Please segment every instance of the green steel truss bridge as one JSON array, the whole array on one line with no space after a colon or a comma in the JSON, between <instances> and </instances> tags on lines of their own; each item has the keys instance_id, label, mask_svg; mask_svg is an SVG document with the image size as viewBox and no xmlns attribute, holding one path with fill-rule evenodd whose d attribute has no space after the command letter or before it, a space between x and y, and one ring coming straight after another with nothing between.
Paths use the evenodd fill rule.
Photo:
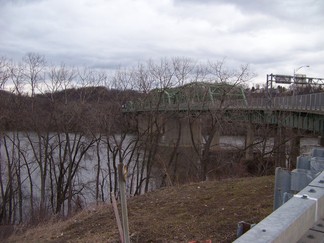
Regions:
<instances>
[{"instance_id":1,"label":"green steel truss bridge","mask_svg":"<svg viewBox=\"0 0 324 243\"><path fill-rule=\"evenodd\" d=\"M233 118L252 122L253 123L270 124L310 131L320 135L324 135L324 93L316 93L301 95L279 96L272 97L267 94L263 97L259 98L250 98L246 96L243 88L234 85L224 84L198 83L191 83L180 87L160 90L158 89L152 91L144 97L135 101L127 103L123 108L123 112L127 113L164 112L176 112L180 113L189 112L196 113L217 112L221 111L228 116Z\"/></svg>"}]
</instances>

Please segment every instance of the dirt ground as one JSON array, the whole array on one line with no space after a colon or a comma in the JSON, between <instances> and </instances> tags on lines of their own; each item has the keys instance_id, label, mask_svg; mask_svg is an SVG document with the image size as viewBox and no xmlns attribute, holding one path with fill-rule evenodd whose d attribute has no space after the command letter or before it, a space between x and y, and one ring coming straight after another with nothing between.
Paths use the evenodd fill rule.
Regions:
<instances>
[{"instance_id":1,"label":"dirt ground","mask_svg":"<svg viewBox=\"0 0 324 243\"><path fill-rule=\"evenodd\" d=\"M237 223L241 221L252 223L257 223L272 212L274 180L273 176L255 177L210 181L166 188L128 199L129 226L131 238L131 242L181 242L198 241L205 242L209 239L213 242L232 242L236 237ZM16 228L15 233L6 242L120 242L112 205L108 204L86 209L73 217L64 221L50 222L22 232Z\"/></svg>"}]
</instances>

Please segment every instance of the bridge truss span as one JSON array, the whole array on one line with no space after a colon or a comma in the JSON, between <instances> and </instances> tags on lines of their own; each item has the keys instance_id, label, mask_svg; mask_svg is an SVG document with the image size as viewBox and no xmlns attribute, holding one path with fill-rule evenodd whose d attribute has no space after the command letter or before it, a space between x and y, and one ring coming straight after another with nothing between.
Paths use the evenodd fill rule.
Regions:
<instances>
[{"instance_id":1,"label":"bridge truss span","mask_svg":"<svg viewBox=\"0 0 324 243\"><path fill-rule=\"evenodd\" d=\"M125 106L123 111L126 113L131 112L140 113L151 112L168 113L173 112L193 114L211 112L221 112L237 119L240 119L254 123L271 124L311 131L319 135L324 137L324 93L314 93L312 94L285 96L278 96L274 97L270 100L264 97L260 98L239 98L227 99L221 102L217 100L209 101L184 102L174 103L165 102L158 103L146 102L132 103ZM236 114L236 116L232 116L231 114Z\"/></svg>"}]
</instances>

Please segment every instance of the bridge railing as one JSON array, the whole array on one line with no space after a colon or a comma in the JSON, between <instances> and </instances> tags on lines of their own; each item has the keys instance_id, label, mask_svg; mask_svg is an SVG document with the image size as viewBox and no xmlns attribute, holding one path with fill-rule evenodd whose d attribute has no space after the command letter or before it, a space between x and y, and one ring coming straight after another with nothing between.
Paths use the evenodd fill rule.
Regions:
<instances>
[{"instance_id":1,"label":"bridge railing","mask_svg":"<svg viewBox=\"0 0 324 243\"><path fill-rule=\"evenodd\" d=\"M204 103L204 105L198 104L192 106L193 109L201 107L208 107L209 109L218 108L224 109L225 108L255 109L274 109L287 110L310 111L324 111L324 93L315 93L317 94L296 95L292 96L274 97L272 99L266 98L253 98L245 100L241 99L231 100L226 100L221 106L219 102L209 103Z\"/></svg>"},{"instance_id":2,"label":"bridge railing","mask_svg":"<svg viewBox=\"0 0 324 243\"><path fill-rule=\"evenodd\" d=\"M269 99L263 98L253 98L249 100L248 101L248 107L251 108L260 109L264 109L269 108L270 104L270 103Z\"/></svg>"},{"instance_id":3,"label":"bridge railing","mask_svg":"<svg viewBox=\"0 0 324 243\"><path fill-rule=\"evenodd\" d=\"M168 111L173 110L202 110L211 109L209 110L218 109L234 108L247 109L274 109L287 110L310 111L324 112L324 93L316 93L314 94L298 95L278 97L268 98L251 98L246 100L244 99L231 99L225 100L222 104L220 101L206 102L193 102L170 104L158 104L138 102L130 104L125 105L124 111L146 111L155 109Z\"/></svg>"},{"instance_id":4,"label":"bridge railing","mask_svg":"<svg viewBox=\"0 0 324 243\"><path fill-rule=\"evenodd\" d=\"M324 111L324 93L316 93L314 94L297 95L289 96L278 97L266 98L251 98L247 100L248 105L245 107L251 109L273 109L288 110L311 111Z\"/></svg>"},{"instance_id":5,"label":"bridge railing","mask_svg":"<svg viewBox=\"0 0 324 243\"><path fill-rule=\"evenodd\" d=\"M272 99L272 106L273 108L286 109L297 110L318 111L324 111L324 93L317 93L313 94L299 95L280 97L276 97Z\"/></svg>"}]
</instances>

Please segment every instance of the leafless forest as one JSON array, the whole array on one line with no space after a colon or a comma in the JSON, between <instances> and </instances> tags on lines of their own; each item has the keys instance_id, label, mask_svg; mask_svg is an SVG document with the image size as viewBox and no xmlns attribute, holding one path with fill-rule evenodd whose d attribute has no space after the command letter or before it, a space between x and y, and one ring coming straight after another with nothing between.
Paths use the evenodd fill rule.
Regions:
<instances>
[{"instance_id":1,"label":"leafless forest","mask_svg":"<svg viewBox=\"0 0 324 243\"><path fill-rule=\"evenodd\" d=\"M0 59L0 153L0 224L37 223L54 216L63 217L69 216L85 206L85 190L91 193L86 200L97 203L109 201L111 192L118 196L117 169L118 162L128 166L128 195L135 195L147 192L153 182L158 187L191 181L205 180L214 172L237 175L246 173L239 162L245 157L246 148L231 148L238 153L213 153L213 138L221 132L229 132L240 135L245 129L241 122L234 122L225 116L226 106L234 98L230 94L238 87L248 91L246 84L253 76L247 65L243 65L234 70L227 68L224 61L200 63L184 58L162 59L158 61L151 60L128 69L119 69L113 73L87 67L75 68L64 65L53 65L47 62L44 56L34 53L29 53L19 62L14 62L4 57ZM164 149L159 146L163 129L161 121L177 115L177 110L173 113L159 111L159 107L165 103L165 92L173 88L197 82L223 84L216 103L219 107L218 111L196 112L194 116L190 112L192 98L197 90L193 88L182 93L183 100L187 105L189 111L181 116L192 124L203 118L206 122L203 130L204 144L198 144L193 137L190 153L179 146L178 140ZM266 141L272 134L271 128L265 125L258 128L262 133L257 142L260 148L258 160L255 170L256 174L265 174L268 167L266 156L273 152L266 149ZM155 103L150 112L140 115L131 112L123 113L124 107L135 102ZM201 104L208 101L207 90L200 90ZM82 178L86 175L90 178L86 181Z\"/></svg>"}]
</instances>

